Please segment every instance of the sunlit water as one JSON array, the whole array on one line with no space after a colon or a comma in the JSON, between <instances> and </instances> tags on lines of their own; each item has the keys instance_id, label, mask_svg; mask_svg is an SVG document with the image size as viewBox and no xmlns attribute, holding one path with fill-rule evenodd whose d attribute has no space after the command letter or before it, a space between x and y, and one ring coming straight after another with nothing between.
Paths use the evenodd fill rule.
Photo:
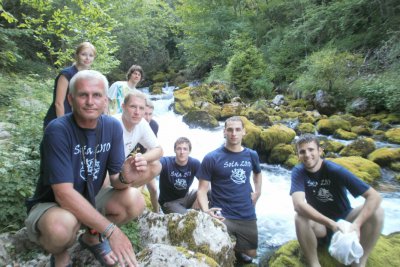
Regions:
<instances>
[{"instance_id":1,"label":"sunlit water","mask_svg":"<svg viewBox=\"0 0 400 267\"><path fill-rule=\"evenodd\" d=\"M290 171L276 165L270 165L262 163L262 169L263 181L262 190L262 194L256 207L256 211L258 219L259 241L258 258L266 253L275 249L286 242L290 240L296 239L294 223L294 213L291 198L289 195L290 183ZM191 141L193 146L191 156L201 161L206 154L223 144L223 125L214 130L194 129L190 129L186 124L182 122L182 116L174 113L171 108L173 101L171 90L168 95L153 98L155 106L154 119L159 123L159 128L158 137L163 147L165 156L170 156L174 155L173 144L177 138L183 136L188 137ZM391 193L382 193L383 200L382 205L385 211L385 223L382 233L386 235L400 230L400 192L395 192ZM363 202L363 198L354 199L351 195L350 200L353 205L361 205ZM196 188L198 183L196 179L192 186Z\"/></svg>"}]
</instances>

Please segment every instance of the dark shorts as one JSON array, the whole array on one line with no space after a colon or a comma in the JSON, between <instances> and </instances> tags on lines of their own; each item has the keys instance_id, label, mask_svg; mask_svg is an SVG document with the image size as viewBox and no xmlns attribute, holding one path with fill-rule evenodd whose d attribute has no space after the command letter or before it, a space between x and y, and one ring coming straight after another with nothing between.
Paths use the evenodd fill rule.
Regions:
<instances>
[{"instance_id":1,"label":"dark shorts","mask_svg":"<svg viewBox=\"0 0 400 267\"><path fill-rule=\"evenodd\" d=\"M163 205L160 205L162 210L164 214L173 213L177 213L184 214L186 213L188 209L192 208L193 204L195 201L197 197L197 190L191 190L191 191L187 193L185 197L175 200L163 203Z\"/></svg>"},{"instance_id":2,"label":"dark shorts","mask_svg":"<svg viewBox=\"0 0 400 267\"><path fill-rule=\"evenodd\" d=\"M327 233L325 237L320 238L316 239L318 240L318 246L329 246L333 235L333 231L332 230L327 228ZM341 219L346 219L347 217L353 209L349 209L349 210L345 212L340 216L336 218L333 218L333 220L337 222L338 221Z\"/></svg>"},{"instance_id":3,"label":"dark shorts","mask_svg":"<svg viewBox=\"0 0 400 267\"><path fill-rule=\"evenodd\" d=\"M235 249L239 251L253 250L258 248L258 237L257 220L243 220L225 219L223 222L227 227L229 234L236 238L236 242Z\"/></svg>"}]
</instances>

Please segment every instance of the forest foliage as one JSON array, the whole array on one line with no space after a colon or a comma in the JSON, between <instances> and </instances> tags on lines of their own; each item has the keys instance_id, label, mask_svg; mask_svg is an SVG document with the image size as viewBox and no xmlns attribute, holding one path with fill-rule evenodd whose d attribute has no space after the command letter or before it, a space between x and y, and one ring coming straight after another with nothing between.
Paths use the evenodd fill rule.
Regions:
<instances>
[{"instance_id":1,"label":"forest foliage","mask_svg":"<svg viewBox=\"0 0 400 267\"><path fill-rule=\"evenodd\" d=\"M400 104L400 29L400 1L394 0L174 0L0 0L0 74L18 78L27 76L26 81L11 82L3 76L0 91L0 109L10 108L22 117L13 116L4 118L26 132L25 136L15 135L14 142L21 145L1 156L8 159L0 163L0 171L3 183L17 180L16 188L4 187L0 195L8 199L0 199L1 211L4 207L15 206L9 213L0 212L0 230L11 217L15 219L15 230L21 222L22 199L31 189L32 181L22 184L23 175L18 173L29 173L33 177L38 165L37 145L41 130L41 121L43 110L37 112L34 119L24 121L29 114L19 102L13 102L17 96L10 86L22 88L33 79L40 81L55 77L56 71L71 64L75 47L82 41L91 41L97 47L97 56L93 68L102 71L112 81L124 79L124 73L133 64L141 64L146 72L144 86L157 81L175 83L197 79L225 82L244 99L267 98L272 97L277 88L290 94L305 97L321 89L335 95L344 108L352 99L363 96L379 110L397 111ZM19 154L24 154L24 162L16 169L12 167ZM6 191L18 191L21 196L13 201ZM43 92L51 92L52 84L45 81L42 85L49 88ZM52 96L38 95L44 99Z\"/></svg>"}]
</instances>

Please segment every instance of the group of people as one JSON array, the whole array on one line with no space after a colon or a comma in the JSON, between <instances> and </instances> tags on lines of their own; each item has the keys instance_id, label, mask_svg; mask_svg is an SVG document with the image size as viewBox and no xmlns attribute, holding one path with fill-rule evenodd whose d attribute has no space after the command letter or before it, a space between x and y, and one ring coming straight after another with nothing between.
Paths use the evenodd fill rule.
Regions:
<instances>
[{"instance_id":1,"label":"group of people","mask_svg":"<svg viewBox=\"0 0 400 267\"><path fill-rule=\"evenodd\" d=\"M92 44L85 42L78 46L75 57L76 61L72 66L63 70L56 79L53 101L44 121L44 133L40 151L41 155L40 174L34 195L27 200L28 215L25 222L30 240L39 244L51 254L50 266L73 266L68 251L77 238L82 247L91 251L103 266L138 266L133 246L119 227L140 216L146 207L140 187L147 186L154 212L185 214L191 208L197 209L224 223L229 233L235 240L235 255L238 262L250 263L257 254L258 240L256 205L262 190L262 175L258 153L241 145L246 132L242 119L236 116L226 119L223 132L225 139L224 145L207 154L202 161L191 157L192 143L187 137L179 137L174 144L175 156L163 156L163 150L157 138L158 124L152 118L154 106L145 93L135 88L144 76L140 66L134 65L127 71L127 81L119 81L109 86L106 77L99 72L89 69L97 52ZM318 244L329 241L334 232L344 231L336 221L342 219L352 222L352 230L356 231L365 253L357 266L365 266L369 255L378 239L383 223L383 212L379 193L339 165L322 158L323 152L315 135L304 135L297 140L296 147L300 163L292 170L292 184L290 192L296 213L295 222L297 237L309 266L320 266L317 255ZM364 205L353 209L350 205L346 189L356 197L362 195L365 199ZM192 189L194 178L198 179L198 189ZM159 175L159 196L155 180Z\"/></svg>"}]
</instances>

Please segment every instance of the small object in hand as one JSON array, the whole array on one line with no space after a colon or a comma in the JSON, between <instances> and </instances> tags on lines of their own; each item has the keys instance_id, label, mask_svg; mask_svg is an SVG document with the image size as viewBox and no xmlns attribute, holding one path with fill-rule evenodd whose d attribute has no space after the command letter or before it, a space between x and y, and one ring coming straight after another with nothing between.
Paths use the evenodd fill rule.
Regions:
<instances>
[{"instance_id":1,"label":"small object in hand","mask_svg":"<svg viewBox=\"0 0 400 267\"><path fill-rule=\"evenodd\" d=\"M221 211L219 210L218 210L214 212L214 215L221 217L222 215Z\"/></svg>"},{"instance_id":2,"label":"small object in hand","mask_svg":"<svg viewBox=\"0 0 400 267\"><path fill-rule=\"evenodd\" d=\"M138 153L140 152L140 148L139 147L135 149L135 150L130 153L130 156L135 157L137 153Z\"/></svg>"}]
</instances>

